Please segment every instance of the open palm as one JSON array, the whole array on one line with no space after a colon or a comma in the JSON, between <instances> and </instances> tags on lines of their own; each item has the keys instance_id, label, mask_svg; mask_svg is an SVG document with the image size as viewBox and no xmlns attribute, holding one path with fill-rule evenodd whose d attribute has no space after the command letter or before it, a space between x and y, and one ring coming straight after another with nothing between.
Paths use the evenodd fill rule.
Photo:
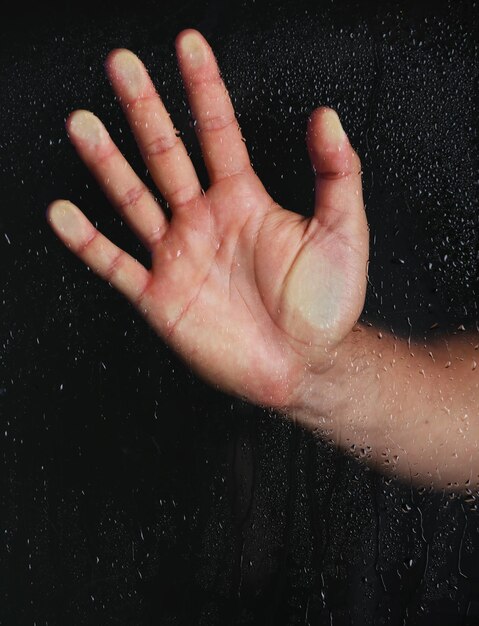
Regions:
<instances>
[{"instance_id":1,"label":"open palm","mask_svg":"<svg viewBox=\"0 0 479 626\"><path fill-rule=\"evenodd\" d=\"M363 307L368 253L368 232L362 199L359 159L352 149L335 113L326 107L313 112L308 124L308 146L317 181L314 218L308 219L283 209L270 197L253 170L233 110L210 47L198 31L185 30L176 38L177 55L211 184L204 193L188 155L143 65L131 51L115 50L108 56L107 71L152 177L172 211L171 221L119 152L100 121L89 111L74 111L67 123L71 140L113 204L151 252L152 266L150 271L99 233L78 208L62 199L49 206L48 219L61 240L91 268L123 293L145 316L149 323L200 375L221 388L260 404L279 407L292 403L307 367L320 373L330 368L335 347L349 334Z\"/></svg>"}]
</instances>

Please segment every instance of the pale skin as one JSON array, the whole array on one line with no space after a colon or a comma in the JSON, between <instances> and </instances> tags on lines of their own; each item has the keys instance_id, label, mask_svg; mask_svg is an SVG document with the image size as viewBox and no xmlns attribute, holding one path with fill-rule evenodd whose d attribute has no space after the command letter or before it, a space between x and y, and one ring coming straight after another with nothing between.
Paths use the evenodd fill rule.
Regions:
<instances>
[{"instance_id":1,"label":"pale skin","mask_svg":"<svg viewBox=\"0 0 479 626\"><path fill-rule=\"evenodd\" d=\"M205 380L229 393L275 409L363 458L370 464L401 479L436 488L466 491L478 485L479 459L478 373L473 364L477 353L473 336L451 337L428 346L411 344L358 322L365 300L369 246L368 227L362 196L360 159L352 148L335 112L325 107L314 110L307 123L307 147L316 181L314 215L310 219L284 209L269 195L252 168L246 146L210 46L196 30L184 30L176 39L177 56L211 185L203 191L192 162L143 64L132 52L121 49L109 53L105 68L154 182L171 210L171 220L131 168L98 118L88 111L75 111L67 120L67 131L79 155L97 179L105 194L150 252L153 265L147 269L96 230L80 210L67 200L57 200L48 207L47 219L64 244L99 275L124 294L162 338Z\"/></svg>"}]
</instances>

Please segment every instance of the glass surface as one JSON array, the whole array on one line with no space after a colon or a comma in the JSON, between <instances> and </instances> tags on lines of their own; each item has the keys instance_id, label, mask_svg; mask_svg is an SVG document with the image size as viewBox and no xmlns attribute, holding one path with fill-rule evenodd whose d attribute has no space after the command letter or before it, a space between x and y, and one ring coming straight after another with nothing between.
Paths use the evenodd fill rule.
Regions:
<instances>
[{"instance_id":1,"label":"glass surface","mask_svg":"<svg viewBox=\"0 0 479 626\"><path fill-rule=\"evenodd\" d=\"M0 76L0 161L2 278L1 457L0 625L213 625L231 624L318 625L424 624L479 624L478 521L474 500L421 488L386 477L276 414L218 392L194 376L125 300L90 271L61 245L44 220L46 207L55 198L69 197L116 243L147 264L148 255L112 209L68 141L63 123L70 110L83 107L97 113L143 180L151 182L104 73L103 60L113 47L129 47L144 61L207 185L173 51L174 36L185 27L198 28L212 44L257 172L269 192L285 207L310 216L313 204L314 181L305 145L306 120L317 105L335 107L363 164L364 195L371 236L369 283L363 319L404 336L475 328L477 316L478 114L478 5L472 1L422 3L329 1L282 3L138 1L126 9L111 2L19 10L3 22Z\"/></svg>"}]
</instances>

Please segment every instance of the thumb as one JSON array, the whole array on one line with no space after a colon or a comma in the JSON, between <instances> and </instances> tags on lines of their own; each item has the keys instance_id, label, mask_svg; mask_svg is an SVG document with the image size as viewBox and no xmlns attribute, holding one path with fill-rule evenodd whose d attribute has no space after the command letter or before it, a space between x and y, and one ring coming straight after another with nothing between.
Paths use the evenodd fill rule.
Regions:
<instances>
[{"instance_id":1,"label":"thumb","mask_svg":"<svg viewBox=\"0 0 479 626\"><path fill-rule=\"evenodd\" d=\"M360 159L351 146L335 111L325 106L313 111L308 123L307 136L308 150L316 178L315 185L315 216L321 225L329 229L339 231L348 236L360 237L367 225L362 196L361 167Z\"/></svg>"}]
</instances>

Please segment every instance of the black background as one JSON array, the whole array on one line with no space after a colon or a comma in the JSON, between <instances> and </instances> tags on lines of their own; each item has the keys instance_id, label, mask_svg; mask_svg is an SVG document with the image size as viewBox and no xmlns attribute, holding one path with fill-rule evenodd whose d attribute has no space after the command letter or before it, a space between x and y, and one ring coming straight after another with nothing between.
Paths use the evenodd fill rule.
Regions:
<instances>
[{"instance_id":1,"label":"black background","mask_svg":"<svg viewBox=\"0 0 479 626\"><path fill-rule=\"evenodd\" d=\"M72 199L113 240L147 263L147 256L107 204L66 138L63 121L73 108L87 108L99 115L139 173L150 181L104 75L103 61L110 48L129 47L143 58L204 178L173 51L174 36L184 27L199 28L212 44L231 94L257 172L278 203L307 215L312 209L313 179L305 148L306 119L315 106L327 104L337 109L363 164L366 206L371 229L371 260L364 320L401 334L419 336L476 330L477 282L479 8L476 2L258 2L138 1L125 6L109 1L13 7L2 19L0 51L0 246L2 253L1 441L0 625L295 624L313 625L428 624L479 624L478 521L474 503L387 479L276 416L219 393L196 379L145 324L132 307L63 248L45 223L45 207L58 196Z\"/></svg>"}]
</instances>

